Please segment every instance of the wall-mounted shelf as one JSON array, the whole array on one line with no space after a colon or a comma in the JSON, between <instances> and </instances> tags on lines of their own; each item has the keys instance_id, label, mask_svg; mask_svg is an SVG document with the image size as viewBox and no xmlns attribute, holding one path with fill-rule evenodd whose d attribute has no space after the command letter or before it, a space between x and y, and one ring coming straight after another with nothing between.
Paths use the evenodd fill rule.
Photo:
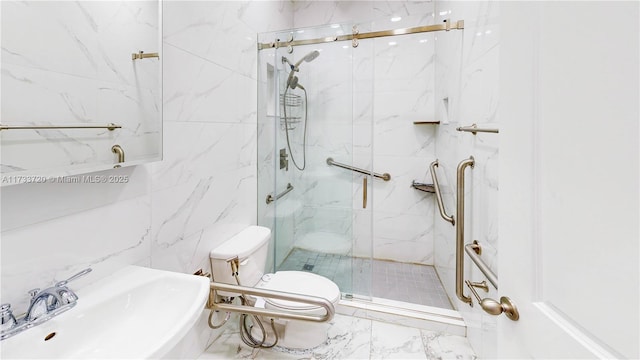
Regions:
<instances>
[{"instance_id":1,"label":"wall-mounted shelf","mask_svg":"<svg viewBox=\"0 0 640 360\"><path fill-rule=\"evenodd\" d=\"M413 124L416 125L421 125L425 124L438 125L440 124L440 121L436 120L427 120L423 121L414 121Z\"/></svg>"},{"instance_id":2,"label":"wall-mounted shelf","mask_svg":"<svg viewBox=\"0 0 640 360\"><path fill-rule=\"evenodd\" d=\"M431 193L435 193L436 191L434 185L432 184L421 183L417 182L414 179L411 186L415 189L424 192Z\"/></svg>"}]
</instances>

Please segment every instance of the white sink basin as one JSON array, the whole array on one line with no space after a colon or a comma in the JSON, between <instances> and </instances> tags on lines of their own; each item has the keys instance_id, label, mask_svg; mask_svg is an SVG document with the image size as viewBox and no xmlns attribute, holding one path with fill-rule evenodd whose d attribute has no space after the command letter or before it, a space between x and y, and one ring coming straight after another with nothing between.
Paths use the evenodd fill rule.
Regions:
<instances>
[{"instance_id":1,"label":"white sink basin","mask_svg":"<svg viewBox=\"0 0 640 360\"><path fill-rule=\"evenodd\" d=\"M0 343L2 358L84 358L119 358L158 358L163 356L179 342L195 323L203 310L209 294L209 279L204 277L189 275L133 266L129 266L111 275L77 291L79 299L75 307L60 315L40 325L22 332Z\"/></svg>"}]
</instances>

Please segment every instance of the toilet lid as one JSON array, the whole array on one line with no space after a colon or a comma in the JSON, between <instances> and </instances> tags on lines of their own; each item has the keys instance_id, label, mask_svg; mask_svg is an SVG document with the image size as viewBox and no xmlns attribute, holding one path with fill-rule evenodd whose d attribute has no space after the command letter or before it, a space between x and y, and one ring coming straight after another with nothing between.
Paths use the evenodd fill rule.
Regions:
<instances>
[{"instance_id":1,"label":"toilet lid","mask_svg":"<svg viewBox=\"0 0 640 360\"><path fill-rule=\"evenodd\" d=\"M333 303L337 302L340 296L340 291L337 285L327 278L311 273L299 271L280 271L270 275L270 280L260 287L265 289L314 296L324 298ZM320 308L319 306L285 300L277 299L265 298L266 302L276 307L294 310L307 310Z\"/></svg>"}]
</instances>

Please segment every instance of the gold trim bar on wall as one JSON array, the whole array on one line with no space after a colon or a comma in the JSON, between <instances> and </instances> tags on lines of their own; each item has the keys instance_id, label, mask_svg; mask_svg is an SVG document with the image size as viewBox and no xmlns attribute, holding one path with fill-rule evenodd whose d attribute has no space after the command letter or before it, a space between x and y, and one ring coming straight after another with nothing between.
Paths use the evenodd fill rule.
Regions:
<instances>
[{"instance_id":1,"label":"gold trim bar on wall","mask_svg":"<svg viewBox=\"0 0 640 360\"><path fill-rule=\"evenodd\" d=\"M111 123L106 125L0 125L0 131L5 130L20 130L55 129L107 129L111 131L122 128L122 126Z\"/></svg>"},{"instance_id":2,"label":"gold trim bar on wall","mask_svg":"<svg viewBox=\"0 0 640 360\"><path fill-rule=\"evenodd\" d=\"M448 18L443 24L431 25L408 28L397 29L354 34L320 38L304 40L297 40L285 42L283 41L268 43L258 43L258 50L261 50L271 48L278 48L290 46L294 46L315 44L342 41L347 41L355 39L364 39L384 37L428 32L441 31L460 30L464 29L464 20L459 20L452 23Z\"/></svg>"}]
</instances>

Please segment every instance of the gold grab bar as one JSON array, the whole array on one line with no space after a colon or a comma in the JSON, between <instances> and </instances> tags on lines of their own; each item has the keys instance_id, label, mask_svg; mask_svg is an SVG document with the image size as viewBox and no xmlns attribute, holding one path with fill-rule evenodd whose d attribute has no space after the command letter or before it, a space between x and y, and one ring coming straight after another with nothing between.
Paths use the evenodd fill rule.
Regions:
<instances>
[{"instance_id":1,"label":"gold grab bar","mask_svg":"<svg viewBox=\"0 0 640 360\"><path fill-rule=\"evenodd\" d=\"M474 134L472 135L476 135L478 132L491 133L499 133L499 129L491 128L479 128L478 129L477 124L472 124L471 126L463 127L457 127L456 129L457 131L466 132L470 132Z\"/></svg>"},{"instance_id":2,"label":"gold grab bar","mask_svg":"<svg viewBox=\"0 0 640 360\"><path fill-rule=\"evenodd\" d=\"M111 123L106 125L0 125L0 131L5 130L10 130L33 129L107 129L110 131L117 129L122 128L122 126Z\"/></svg>"},{"instance_id":3,"label":"gold grab bar","mask_svg":"<svg viewBox=\"0 0 640 360\"><path fill-rule=\"evenodd\" d=\"M275 196L275 197L270 194L268 196L267 194L266 203L269 204L279 199L294 189L294 187L289 183L288 182L286 189L280 193Z\"/></svg>"},{"instance_id":4,"label":"gold grab bar","mask_svg":"<svg viewBox=\"0 0 640 360\"><path fill-rule=\"evenodd\" d=\"M455 223L454 215L447 215L444 206L438 180L437 177L435 167L439 167L439 162L437 158L435 161L430 164L430 171L434 185L437 203L441 217L446 221L450 222L454 227Z\"/></svg>"},{"instance_id":5,"label":"gold grab bar","mask_svg":"<svg viewBox=\"0 0 640 360\"><path fill-rule=\"evenodd\" d=\"M476 265L486 277L496 290L498 289L498 279L496 275L488 266L482 259L479 255L481 254L481 247L475 240L474 243L465 245L465 251L467 254Z\"/></svg>"},{"instance_id":6,"label":"gold grab bar","mask_svg":"<svg viewBox=\"0 0 640 360\"><path fill-rule=\"evenodd\" d=\"M329 157L328 159L327 157L326 163L331 166L336 166L349 170L367 175L371 175L373 173L372 172L367 171L363 169L340 163L334 161L333 158ZM374 173L373 174L374 177L383 179L384 181L388 181L392 178L391 177L389 173L380 174L378 173Z\"/></svg>"},{"instance_id":7,"label":"gold grab bar","mask_svg":"<svg viewBox=\"0 0 640 360\"><path fill-rule=\"evenodd\" d=\"M470 297L463 294L464 273L464 255L463 251L464 245L464 219L465 197L465 172L466 167L471 166L473 169L475 162L473 156L469 156L471 157L460 162L457 168L457 203L456 212L457 216L456 233L456 294L459 299L465 303L472 304L472 301Z\"/></svg>"},{"instance_id":8,"label":"gold grab bar","mask_svg":"<svg viewBox=\"0 0 640 360\"><path fill-rule=\"evenodd\" d=\"M211 305L212 310L232 312L276 318L317 322L326 322L331 320L335 313L335 309L332 303L328 300L320 297L290 293L265 289L249 287L215 282L210 282L210 289L216 299L215 292L219 290L246 295L251 295L297 302L321 307L325 309L325 314L321 315L308 315L269 309L259 308L246 305L236 305L225 303L218 303L214 301Z\"/></svg>"}]
</instances>

